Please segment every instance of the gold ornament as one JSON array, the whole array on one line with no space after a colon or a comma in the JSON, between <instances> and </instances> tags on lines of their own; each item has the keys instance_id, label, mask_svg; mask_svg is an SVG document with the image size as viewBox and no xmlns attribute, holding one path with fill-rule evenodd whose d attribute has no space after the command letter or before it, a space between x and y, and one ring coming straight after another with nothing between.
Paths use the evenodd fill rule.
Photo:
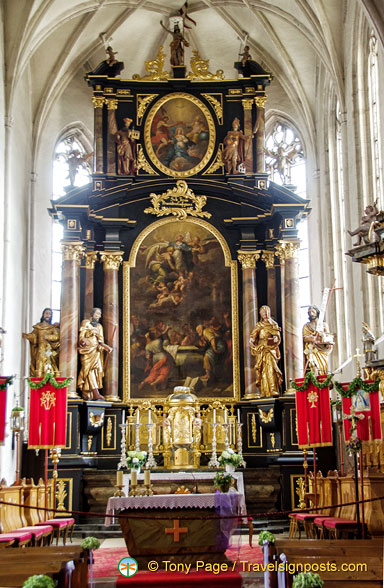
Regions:
<instances>
[{"instance_id":1,"label":"gold ornament","mask_svg":"<svg viewBox=\"0 0 384 588\"><path fill-rule=\"evenodd\" d=\"M143 117L148 106L153 99L159 95L157 94L142 95L138 94L137 97L137 124L140 126L142 117Z\"/></svg>"},{"instance_id":2,"label":"gold ornament","mask_svg":"<svg viewBox=\"0 0 384 588\"><path fill-rule=\"evenodd\" d=\"M104 104L105 100L106 99L102 96L93 96L92 100L95 109L102 108Z\"/></svg>"},{"instance_id":3,"label":"gold ornament","mask_svg":"<svg viewBox=\"0 0 384 588\"><path fill-rule=\"evenodd\" d=\"M266 424L272 422L274 415L274 410L272 407L268 412L264 411L261 409L259 409L259 416L262 422Z\"/></svg>"},{"instance_id":4,"label":"gold ornament","mask_svg":"<svg viewBox=\"0 0 384 588\"><path fill-rule=\"evenodd\" d=\"M106 439L107 447L110 447L112 438L112 421L111 417L108 417L107 421L106 432Z\"/></svg>"},{"instance_id":5,"label":"gold ornament","mask_svg":"<svg viewBox=\"0 0 384 588\"><path fill-rule=\"evenodd\" d=\"M222 95L220 94L215 94L202 93L201 95L206 98L206 100L210 103L214 110L218 120L219 124L223 124L223 116ZM220 96L220 101L214 96Z\"/></svg>"},{"instance_id":6,"label":"gold ornament","mask_svg":"<svg viewBox=\"0 0 384 588\"><path fill-rule=\"evenodd\" d=\"M270 269L274 267L274 259L275 253L274 251L270 251L264 250L262 253L261 258L263 262L264 260L267 269Z\"/></svg>"},{"instance_id":7,"label":"gold ornament","mask_svg":"<svg viewBox=\"0 0 384 588\"><path fill-rule=\"evenodd\" d=\"M191 57L190 64L192 71L187 75L187 79L194 80L194 79L211 80L224 80L224 73L222 69L217 70L215 74L210 72L209 71L209 60L203 60L196 49L192 51L193 56Z\"/></svg>"},{"instance_id":8,"label":"gold ornament","mask_svg":"<svg viewBox=\"0 0 384 588\"><path fill-rule=\"evenodd\" d=\"M260 257L260 252L258 251L243 251L239 250L238 253L238 259L242 266L242 270L249 269L255 269L256 267L256 262Z\"/></svg>"},{"instance_id":9,"label":"gold ornament","mask_svg":"<svg viewBox=\"0 0 384 588\"><path fill-rule=\"evenodd\" d=\"M258 108L265 108L265 103L267 99L267 96L256 96L254 100L255 100L255 103Z\"/></svg>"},{"instance_id":10,"label":"gold ornament","mask_svg":"<svg viewBox=\"0 0 384 588\"><path fill-rule=\"evenodd\" d=\"M94 251L89 251L85 253L85 265L86 269L94 269L95 265L95 263L97 260L98 253Z\"/></svg>"},{"instance_id":11,"label":"gold ornament","mask_svg":"<svg viewBox=\"0 0 384 588\"><path fill-rule=\"evenodd\" d=\"M252 439L255 444L256 442L257 436L257 432L256 417L255 413L253 413L251 419L251 423Z\"/></svg>"},{"instance_id":12,"label":"gold ornament","mask_svg":"<svg viewBox=\"0 0 384 588\"><path fill-rule=\"evenodd\" d=\"M253 99L242 99L242 102L244 110L252 110L253 103Z\"/></svg>"},{"instance_id":13,"label":"gold ornament","mask_svg":"<svg viewBox=\"0 0 384 588\"><path fill-rule=\"evenodd\" d=\"M118 106L118 100L116 99L106 99L105 101L108 110L117 110Z\"/></svg>"},{"instance_id":14,"label":"gold ornament","mask_svg":"<svg viewBox=\"0 0 384 588\"><path fill-rule=\"evenodd\" d=\"M99 414L95 415L93 414L95 413L91 412L89 414L89 419L90 425L94 427L94 428L98 428L102 426L104 423L104 413Z\"/></svg>"},{"instance_id":15,"label":"gold ornament","mask_svg":"<svg viewBox=\"0 0 384 588\"><path fill-rule=\"evenodd\" d=\"M138 152L137 161L137 170L143 169L146 172L153 175L159 175L151 166L145 157L144 154L142 146L139 144L137 147L137 154Z\"/></svg>"},{"instance_id":16,"label":"gold ornament","mask_svg":"<svg viewBox=\"0 0 384 588\"><path fill-rule=\"evenodd\" d=\"M104 264L104 270L118 270L121 264L122 260L123 252L121 251L117 251L115 252L101 252L100 254L101 260Z\"/></svg>"},{"instance_id":17,"label":"gold ornament","mask_svg":"<svg viewBox=\"0 0 384 588\"><path fill-rule=\"evenodd\" d=\"M220 144L218 150L216 157L214 161L205 173L208 174L213 174L217 169L221 168L221 173L223 173L224 165L222 158L222 154L223 146L224 145Z\"/></svg>"},{"instance_id":18,"label":"gold ornament","mask_svg":"<svg viewBox=\"0 0 384 588\"><path fill-rule=\"evenodd\" d=\"M201 218L211 218L211 214L202 210L207 201L207 196L195 196L192 189L189 188L186 180L178 180L174 189L168 189L165 193L158 195L154 193L150 193L152 207L144 209L145 214L153 214L159 217L170 215L176 216L178 220L185 220L188 215Z\"/></svg>"},{"instance_id":19,"label":"gold ornament","mask_svg":"<svg viewBox=\"0 0 384 588\"><path fill-rule=\"evenodd\" d=\"M307 399L310 404L310 408L316 408L316 404L318 400L318 396L317 392L313 391L312 391L307 395Z\"/></svg>"},{"instance_id":20,"label":"gold ornament","mask_svg":"<svg viewBox=\"0 0 384 588\"><path fill-rule=\"evenodd\" d=\"M152 60L145 61L145 69L148 74L142 77L138 74L134 74L132 77L133 80L155 80L153 81L167 80L170 78L170 74L163 70L166 55L163 51L163 46L160 46L156 59Z\"/></svg>"},{"instance_id":21,"label":"gold ornament","mask_svg":"<svg viewBox=\"0 0 384 588\"><path fill-rule=\"evenodd\" d=\"M62 246L63 261L75 261L80 262L81 258L84 257L85 252L85 248L83 246L81 242L74 242L70 243L62 243L61 248Z\"/></svg>"},{"instance_id":22,"label":"gold ornament","mask_svg":"<svg viewBox=\"0 0 384 588\"><path fill-rule=\"evenodd\" d=\"M58 504L57 506L57 510L62 511L66 510L65 509L64 505L64 501L68 494L67 493L65 487L65 483L63 480L59 479L56 486L57 490L56 491L56 496Z\"/></svg>"}]
</instances>

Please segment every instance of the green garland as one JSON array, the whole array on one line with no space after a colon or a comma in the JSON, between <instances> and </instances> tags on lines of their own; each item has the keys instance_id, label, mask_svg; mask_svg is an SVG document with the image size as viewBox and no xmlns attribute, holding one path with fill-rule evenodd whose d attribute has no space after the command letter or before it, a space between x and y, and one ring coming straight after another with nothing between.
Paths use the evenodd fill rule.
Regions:
<instances>
[{"instance_id":1,"label":"green garland","mask_svg":"<svg viewBox=\"0 0 384 588\"><path fill-rule=\"evenodd\" d=\"M323 389L329 386L332 381L333 375L331 374L323 381L325 382L320 382L312 371L306 373L304 380L304 384L301 386L297 385L292 379L291 383L291 387L298 391L306 391L310 382L318 388Z\"/></svg>"},{"instance_id":2,"label":"green garland","mask_svg":"<svg viewBox=\"0 0 384 588\"><path fill-rule=\"evenodd\" d=\"M13 380L14 376L10 376L10 377L5 380L5 381L0 383L0 390L5 390L7 386L13 384Z\"/></svg>"},{"instance_id":3,"label":"green garland","mask_svg":"<svg viewBox=\"0 0 384 588\"><path fill-rule=\"evenodd\" d=\"M365 381L358 377L351 381L346 391L339 382L335 382L335 386L338 393L344 398L350 398L356 394L357 390L361 389L368 393L376 392L379 388L380 378L371 384L366 383Z\"/></svg>"},{"instance_id":4,"label":"green garland","mask_svg":"<svg viewBox=\"0 0 384 588\"><path fill-rule=\"evenodd\" d=\"M32 382L30 378L26 378L31 389L40 389L48 383L52 385L56 389L61 389L66 387L74 379L71 377L67 378L62 382L57 382L53 375L51 373L47 373L44 378L41 382Z\"/></svg>"}]
</instances>

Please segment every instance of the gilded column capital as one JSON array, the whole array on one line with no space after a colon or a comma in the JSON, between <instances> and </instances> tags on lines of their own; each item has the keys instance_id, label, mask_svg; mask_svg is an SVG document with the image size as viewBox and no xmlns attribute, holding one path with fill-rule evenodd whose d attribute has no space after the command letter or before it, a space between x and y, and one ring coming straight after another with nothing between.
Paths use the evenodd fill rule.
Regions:
<instances>
[{"instance_id":1,"label":"gilded column capital","mask_svg":"<svg viewBox=\"0 0 384 588\"><path fill-rule=\"evenodd\" d=\"M264 250L262 253L261 258L263 262L264 260L267 269L270 269L274 267L274 263L275 251L268 250Z\"/></svg>"},{"instance_id":2,"label":"gilded column capital","mask_svg":"<svg viewBox=\"0 0 384 588\"><path fill-rule=\"evenodd\" d=\"M104 265L104 270L118 270L122 262L123 252L121 251L115 251L111 252L100 252L101 261L102 261Z\"/></svg>"},{"instance_id":3,"label":"gilded column capital","mask_svg":"<svg viewBox=\"0 0 384 588\"><path fill-rule=\"evenodd\" d=\"M92 99L93 104L95 109L102 108L105 101L105 98L102 96L93 96Z\"/></svg>"},{"instance_id":4,"label":"gilded column capital","mask_svg":"<svg viewBox=\"0 0 384 588\"><path fill-rule=\"evenodd\" d=\"M238 259L241 264L243 270L246 269L255 269L257 260L260 258L260 251L245 251L239 250L238 253Z\"/></svg>"},{"instance_id":5,"label":"gilded column capital","mask_svg":"<svg viewBox=\"0 0 384 588\"><path fill-rule=\"evenodd\" d=\"M117 99L109 98L104 100L106 101L105 102L108 110L117 110L118 106L118 101Z\"/></svg>"},{"instance_id":6,"label":"gilded column capital","mask_svg":"<svg viewBox=\"0 0 384 588\"><path fill-rule=\"evenodd\" d=\"M86 269L94 269L95 265L96 260L97 262L98 253L94 251L87 251L85 254L85 265Z\"/></svg>"},{"instance_id":7,"label":"gilded column capital","mask_svg":"<svg viewBox=\"0 0 384 588\"><path fill-rule=\"evenodd\" d=\"M82 242L75 241L77 242L62 242L61 246L63 255L63 261L75 261L80 263L81 258L84 257L85 249Z\"/></svg>"},{"instance_id":8,"label":"gilded column capital","mask_svg":"<svg viewBox=\"0 0 384 588\"><path fill-rule=\"evenodd\" d=\"M253 99L242 99L242 102L244 110L251 110L253 105Z\"/></svg>"},{"instance_id":9,"label":"gilded column capital","mask_svg":"<svg viewBox=\"0 0 384 588\"><path fill-rule=\"evenodd\" d=\"M267 96L257 96L254 98L256 106L259 108L265 108L265 103L267 99Z\"/></svg>"},{"instance_id":10,"label":"gilded column capital","mask_svg":"<svg viewBox=\"0 0 384 588\"><path fill-rule=\"evenodd\" d=\"M296 258L298 250L300 246L300 241L280 241L276 247L276 254L280 259L281 263L283 263L287 260L290 260Z\"/></svg>"}]
</instances>

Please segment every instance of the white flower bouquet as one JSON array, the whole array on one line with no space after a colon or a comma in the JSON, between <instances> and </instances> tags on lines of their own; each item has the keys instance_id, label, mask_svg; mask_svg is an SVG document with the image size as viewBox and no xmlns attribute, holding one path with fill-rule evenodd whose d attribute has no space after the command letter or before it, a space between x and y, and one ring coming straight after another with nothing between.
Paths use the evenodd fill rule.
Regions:
<instances>
[{"instance_id":1,"label":"white flower bouquet","mask_svg":"<svg viewBox=\"0 0 384 588\"><path fill-rule=\"evenodd\" d=\"M145 451L128 451L127 454L127 467L133 469L138 469L145 465L145 464L147 460L147 452Z\"/></svg>"},{"instance_id":2,"label":"white flower bouquet","mask_svg":"<svg viewBox=\"0 0 384 588\"><path fill-rule=\"evenodd\" d=\"M221 466L230 465L234 466L235 468L241 466L243 461L242 457L232 449L228 448L228 449L224 450L218 460Z\"/></svg>"}]
</instances>

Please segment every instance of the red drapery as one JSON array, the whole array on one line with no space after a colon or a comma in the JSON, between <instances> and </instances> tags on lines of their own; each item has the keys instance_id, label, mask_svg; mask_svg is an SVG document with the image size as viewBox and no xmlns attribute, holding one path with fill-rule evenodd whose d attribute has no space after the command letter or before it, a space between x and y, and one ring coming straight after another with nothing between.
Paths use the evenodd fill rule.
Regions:
<instances>
[{"instance_id":1,"label":"red drapery","mask_svg":"<svg viewBox=\"0 0 384 588\"><path fill-rule=\"evenodd\" d=\"M296 391L296 403L298 442L300 448L328 446L333 444L329 391L328 387L322 389L318 388L310 381L306 390L302 391ZM294 380L298 387L304 385L304 378ZM323 382L327 376L321 375L317 377L319 382Z\"/></svg>"},{"instance_id":2,"label":"red drapery","mask_svg":"<svg viewBox=\"0 0 384 588\"><path fill-rule=\"evenodd\" d=\"M364 415L364 419L357 419L357 437L364 441L378 439L382 438L380 415L379 391L368 393L358 389L357 394L350 398L342 398L342 407L344 415L350 415L352 402L354 403L356 415ZM344 418L344 433L346 441L350 440L352 423L351 419ZM341 383L342 387L346 390L350 383Z\"/></svg>"},{"instance_id":3,"label":"red drapery","mask_svg":"<svg viewBox=\"0 0 384 588\"><path fill-rule=\"evenodd\" d=\"M61 388L57 389L48 383L41 388L37 389L30 388L29 431L28 448L32 449L34 448L45 449L66 446L66 425L67 403L67 392L66 388ZM31 378L31 382L41 382L43 378ZM63 382L67 378L56 378L56 382Z\"/></svg>"}]
</instances>

